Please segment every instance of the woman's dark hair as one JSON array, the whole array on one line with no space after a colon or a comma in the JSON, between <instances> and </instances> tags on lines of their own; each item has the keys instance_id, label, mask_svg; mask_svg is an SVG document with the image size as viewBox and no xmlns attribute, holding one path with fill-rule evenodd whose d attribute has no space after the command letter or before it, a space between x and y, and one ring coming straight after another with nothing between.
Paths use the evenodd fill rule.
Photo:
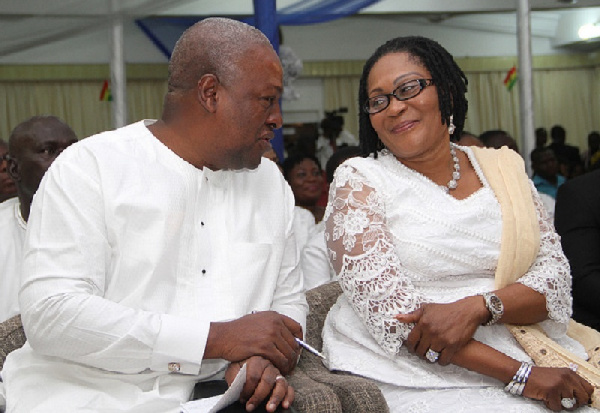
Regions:
<instances>
[{"instance_id":1,"label":"woman's dark hair","mask_svg":"<svg viewBox=\"0 0 600 413\"><path fill-rule=\"evenodd\" d=\"M289 175L292 169L303 161L309 159L314 161L318 167L321 172L322 169L318 159L314 156L310 154L304 153L294 153L287 157L284 161L282 165L283 175L286 180L289 180Z\"/></svg>"},{"instance_id":2,"label":"woman's dark hair","mask_svg":"<svg viewBox=\"0 0 600 413\"><path fill-rule=\"evenodd\" d=\"M404 52L409 54L421 64L430 72L433 83L437 90L442 123L448 125L451 114L455 128L452 138L460 136L464 126L468 104L465 94L467 89L467 79L465 75L455 62L453 58L440 44L433 40L418 36L406 36L390 40L378 48L365 64L360 81L359 98L359 132L360 144L363 156L373 154L377 158L377 152L383 149L384 145L371 125L370 115L363 110L364 105L368 97L367 84L370 73L374 65L385 55Z\"/></svg>"}]
</instances>

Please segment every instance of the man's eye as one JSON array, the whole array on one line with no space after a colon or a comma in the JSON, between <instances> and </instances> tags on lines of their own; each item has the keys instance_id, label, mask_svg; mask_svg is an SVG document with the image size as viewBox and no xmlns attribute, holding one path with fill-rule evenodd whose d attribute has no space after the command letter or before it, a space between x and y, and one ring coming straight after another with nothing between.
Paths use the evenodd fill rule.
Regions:
<instances>
[{"instance_id":1,"label":"man's eye","mask_svg":"<svg viewBox=\"0 0 600 413\"><path fill-rule=\"evenodd\" d=\"M271 106L276 102L276 98L274 97L264 97L263 100L270 106Z\"/></svg>"}]
</instances>

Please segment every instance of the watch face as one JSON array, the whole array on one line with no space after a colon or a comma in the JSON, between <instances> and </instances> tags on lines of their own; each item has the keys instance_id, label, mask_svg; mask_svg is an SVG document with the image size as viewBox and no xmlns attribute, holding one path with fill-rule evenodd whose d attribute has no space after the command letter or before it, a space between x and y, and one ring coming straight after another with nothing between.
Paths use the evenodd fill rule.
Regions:
<instances>
[{"instance_id":1,"label":"watch face","mask_svg":"<svg viewBox=\"0 0 600 413\"><path fill-rule=\"evenodd\" d=\"M491 295L490 298L490 302L492 306L495 310L499 312L503 310L502 309L503 306L501 301L497 295Z\"/></svg>"},{"instance_id":2,"label":"watch face","mask_svg":"<svg viewBox=\"0 0 600 413\"><path fill-rule=\"evenodd\" d=\"M485 300L486 306L491 315L490 320L484 325L493 325L502 317L504 310L503 304L500 298L496 294L492 293L483 294Z\"/></svg>"}]
</instances>

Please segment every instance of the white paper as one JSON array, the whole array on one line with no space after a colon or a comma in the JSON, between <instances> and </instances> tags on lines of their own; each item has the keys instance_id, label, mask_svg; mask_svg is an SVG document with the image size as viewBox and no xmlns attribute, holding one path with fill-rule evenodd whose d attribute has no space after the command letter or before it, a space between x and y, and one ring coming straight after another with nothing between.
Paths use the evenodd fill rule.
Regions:
<instances>
[{"instance_id":1,"label":"white paper","mask_svg":"<svg viewBox=\"0 0 600 413\"><path fill-rule=\"evenodd\" d=\"M224 394L208 398L201 399L188 402L182 405L182 413L215 413L239 400L242 391L246 381L246 367L245 363L238 373L232 384Z\"/></svg>"}]
</instances>

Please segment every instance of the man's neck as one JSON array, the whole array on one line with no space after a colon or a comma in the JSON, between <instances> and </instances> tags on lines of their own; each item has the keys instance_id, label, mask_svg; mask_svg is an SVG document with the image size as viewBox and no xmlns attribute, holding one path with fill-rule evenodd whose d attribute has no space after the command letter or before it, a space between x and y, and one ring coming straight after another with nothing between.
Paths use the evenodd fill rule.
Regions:
<instances>
[{"instance_id":1,"label":"man's neck","mask_svg":"<svg viewBox=\"0 0 600 413\"><path fill-rule=\"evenodd\" d=\"M21 216L25 222L27 222L29 217L32 199L26 199L26 197L19 195L19 201L20 205L19 207L21 215Z\"/></svg>"}]
</instances>

